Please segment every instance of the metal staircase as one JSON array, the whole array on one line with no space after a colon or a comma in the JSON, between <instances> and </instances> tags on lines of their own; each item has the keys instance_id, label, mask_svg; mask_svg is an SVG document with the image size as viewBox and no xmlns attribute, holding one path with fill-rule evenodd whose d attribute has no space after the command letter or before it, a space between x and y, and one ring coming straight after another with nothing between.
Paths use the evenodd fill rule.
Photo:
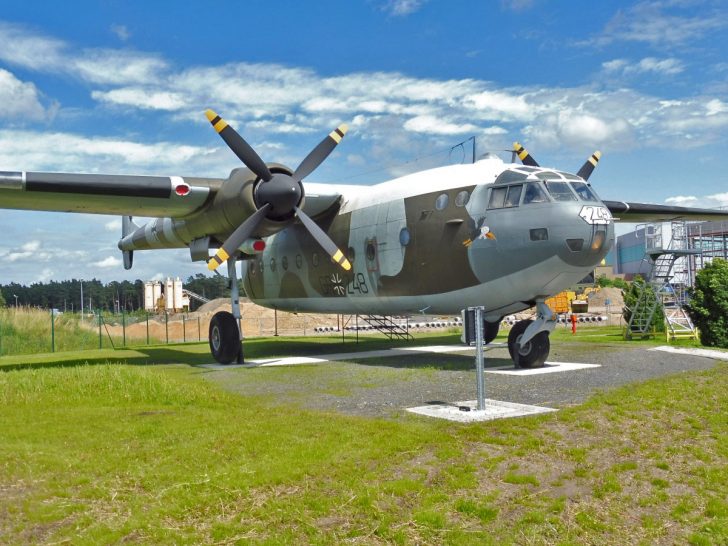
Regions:
<instances>
[{"instance_id":1,"label":"metal staircase","mask_svg":"<svg viewBox=\"0 0 728 546\"><path fill-rule=\"evenodd\" d=\"M688 256L699 254L699 250L689 248L685 221L672 221L671 226L672 237L667 246L663 245L662 224L649 224L645 226L645 244L646 248L644 262L651 264L651 272L646 282L640 285L637 301L633 307L629 322L625 331L625 337L629 339L635 336L645 337L654 334L656 327L657 309L661 309L664 316L666 337L668 341L680 338L689 338L698 339L698 333L685 309L689 279L684 279L681 274L687 272L687 267L676 272L676 262L686 263Z\"/></svg>"},{"instance_id":2,"label":"metal staircase","mask_svg":"<svg viewBox=\"0 0 728 546\"><path fill-rule=\"evenodd\" d=\"M359 315L359 317L366 322L369 326L383 334L390 339L398 339L411 340L415 338L409 333L407 321L399 320L395 321L392 316L378 315Z\"/></svg>"}]
</instances>

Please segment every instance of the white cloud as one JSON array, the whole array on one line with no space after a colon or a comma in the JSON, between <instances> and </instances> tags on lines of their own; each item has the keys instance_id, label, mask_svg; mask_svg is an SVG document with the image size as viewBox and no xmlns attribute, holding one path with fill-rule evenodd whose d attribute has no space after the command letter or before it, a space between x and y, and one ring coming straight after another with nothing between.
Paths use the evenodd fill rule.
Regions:
<instances>
[{"instance_id":1,"label":"white cloud","mask_svg":"<svg viewBox=\"0 0 728 546\"><path fill-rule=\"evenodd\" d=\"M383 9L394 16L405 16L418 11L427 0L388 0Z\"/></svg>"},{"instance_id":2,"label":"white cloud","mask_svg":"<svg viewBox=\"0 0 728 546\"><path fill-rule=\"evenodd\" d=\"M647 0L638 3L628 9L620 10L605 26L602 32L586 43L602 46L615 42L642 42L661 49L677 47L696 41L719 29L727 27L726 12L701 10L699 15L695 15L695 10L691 3Z\"/></svg>"},{"instance_id":3,"label":"white cloud","mask_svg":"<svg viewBox=\"0 0 728 546\"><path fill-rule=\"evenodd\" d=\"M443 119L439 119L432 116L418 116L407 120L404 124L404 129L415 132L442 135L454 135L474 132L478 130L477 126L470 124L456 124Z\"/></svg>"},{"instance_id":4,"label":"white cloud","mask_svg":"<svg viewBox=\"0 0 728 546\"><path fill-rule=\"evenodd\" d=\"M121 41L125 42L131 37L131 33L125 25L116 24L112 24L110 27L111 32L115 34Z\"/></svg>"},{"instance_id":5,"label":"white cloud","mask_svg":"<svg viewBox=\"0 0 728 546\"><path fill-rule=\"evenodd\" d=\"M717 208L728 209L728 192L723 192L714 194L702 196L696 196L692 195L686 196L681 195L670 197L665 199L665 203L670 205L696 207L707 208Z\"/></svg>"},{"instance_id":6,"label":"white cloud","mask_svg":"<svg viewBox=\"0 0 728 546\"><path fill-rule=\"evenodd\" d=\"M683 63L679 59L673 58L660 59L653 57L646 57L635 63L631 63L624 59L617 59L603 63L602 66L607 73L620 73L624 75L630 75L651 73L659 75L675 75L683 72L685 68Z\"/></svg>"},{"instance_id":7,"label":"white cloud","mask_svg":"<svg viewBox=\"0 0 728 546\"><path fill-rule=\"evenodd\" d=\"M117 268L121 266L122 260L117 257L109 256L102 260L93 262L93 267L108 268Z\"/></svg>"},{"instance_id":8,"label":"white cloud","mask_svg":"<svg viewBox=\"0 0 728 546\"><path fill-rule=\"evenodd\" d=\"M121 219L116 218L116 219L111 220L104 224L104 229L107 231L116 233L121 231L122 227L122 223Z\"/></svg>"},{"instance_id":9,"label":"white cloud","mask_svg":"<svg viewBox=\"0 0 728 546\"><path fill-rule=\"evenodd\" d=\"M54 109L48 110L41 104L38 90L33 83L20 81L15 75L8 71L0 68L0 118L17 120L22 121L34 121L45 120L51 113Z\"/></svg>"},{"instance_id":10,"label":"white cloud","mask_svg":"<svg viewBox=\"0 0 728 546\"><path fill-rule=\"evenodd\" d=\"M0 130L0 165L7 169L28 170L64 170L72 172L86 172L105 168L112 172L136 169L143 171L163 172L168 169L196 162L202 162L217 149L213 149L168 142L152 143L148 144L120 139L87 137L68 133L53 133L28 131Z\"/></svg>"},{"instance_id":11,"label":"white cloud","mask_svg":"<svg viewBox=\"0 0 728 546\"><path fill-rule=\"evenodd\" d=\"M683 206L694 206L699 199L695 196L688 196L678 195L665 199L665 203L672 205Z\"/></svg>"}]
</instances>

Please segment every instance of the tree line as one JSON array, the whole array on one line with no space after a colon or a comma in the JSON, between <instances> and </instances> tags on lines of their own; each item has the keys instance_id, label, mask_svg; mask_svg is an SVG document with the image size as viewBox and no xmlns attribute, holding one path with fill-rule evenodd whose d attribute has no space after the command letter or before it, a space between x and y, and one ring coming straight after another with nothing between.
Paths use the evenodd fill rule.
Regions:
<instances>
[{"instance_id":1,"label":"tree line","mask_svg":"<svg viewBox=\"0 0 728 546\"><path fill-rule=\"evenodd\" d=\"M105 284L95 278L91 280L76 279L60 281L39 282L26 285L15 283L0 285L0 307L9 306L51 308L66 312L81 311L81 295L83 291L83 308L116 312L124 311L132 312L144 309L144 281L138 279L134 281L112 281ZM200 273L189 277L183 283L184 288L209 299L229 297L228 278L216 275L209 276ZM196 309L200 304L197 300L191 299L191 310Z\"/></svg>"}]
</instances>

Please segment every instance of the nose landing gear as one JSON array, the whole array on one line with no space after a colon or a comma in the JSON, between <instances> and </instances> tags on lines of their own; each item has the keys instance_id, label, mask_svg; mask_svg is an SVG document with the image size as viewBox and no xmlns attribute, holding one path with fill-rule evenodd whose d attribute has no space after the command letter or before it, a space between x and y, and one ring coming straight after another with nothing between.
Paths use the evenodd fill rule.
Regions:
<instances>
[{"instance_id":1,"label":"nose landing gear","mask_svg":"<svg viewBox=\"0 0 728 546\"><path fill-rule=\"evenodd\" d=\"M509 334L508 341L509 353L517 368L534 368L543 366L550 351L550 344L549 335L556 325L556 316L543 300L537 302L537 316L535 320L529 319L520 321L514 325Z\"/></svg>"}]
</instances>

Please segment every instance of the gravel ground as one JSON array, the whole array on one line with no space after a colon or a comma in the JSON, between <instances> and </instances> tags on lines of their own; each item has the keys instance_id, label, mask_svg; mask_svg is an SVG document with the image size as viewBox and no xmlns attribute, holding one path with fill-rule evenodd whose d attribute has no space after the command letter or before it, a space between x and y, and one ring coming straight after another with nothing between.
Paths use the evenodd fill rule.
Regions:
<instances>
[{"instance_id":1,"label":"gravel ground","mask_svg":"<svg viewBox=\"0 0 728 546\"><path fill-rule=\"evenodd\" d=\"M201 370L205 377L231 391L247 396L264 396L275 404L361 416L397 417L402 415L404 408L424 405L438 401L447 403L475 399L476 383L473 352L453 354L430 354L368 359L295 366ZM709 369L715 365L715 360L703 357L650 351L645 347L631 347L562 342L552 347L549 361L601 364L599 368L526 376L485 374L486 398L558 408L580 403L596 392L670 374ZM486 352L485 369L512 365L505 347Z\"/></svg>"}]
</instances>

